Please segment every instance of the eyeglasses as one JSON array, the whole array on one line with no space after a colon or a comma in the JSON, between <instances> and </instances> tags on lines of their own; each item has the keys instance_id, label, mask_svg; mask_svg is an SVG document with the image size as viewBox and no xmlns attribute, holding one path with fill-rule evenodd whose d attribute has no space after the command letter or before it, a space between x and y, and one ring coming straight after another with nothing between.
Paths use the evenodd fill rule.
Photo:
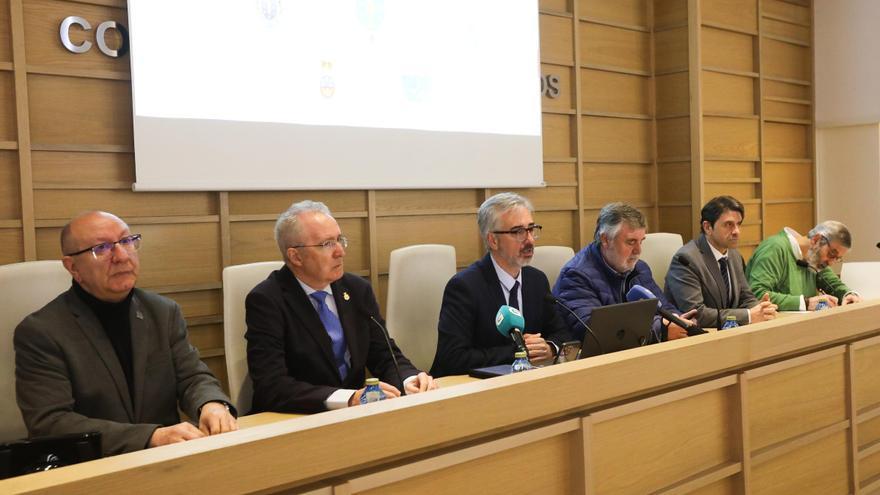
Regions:
<instances>
[{"instance_id":1,"label":"eyeglasses","mask_svg":"<svg viewBox=\"0 0 880 495\"><path fill-rule=\"evenodd\" d=\"M820 234L823 240L824 244L828 246L828 255L831 261L836 262L842 262L843 258L840 254L838 250L831 247L830 239L824 234Z\"/></svg>"},{"instance_id":2,"label":"eyeglasses","mask_svg":"<svg viewBox=\"0 0 880 495\"><path fill-rule=\"evenodd\" d=\"M112 253L114 247L118 244L124 249L129 252L133 252L138 251L142 237L142 234L134 234L122 238L114 242L106 242L95 245L73 253L65 254L65 256L74 256L85 253L90 251L95 259L99 259L107 256Z\"/></svg>"},{"instance_id":3,"label":"eyeglasses","mask_svg":"<svg viewBox=\"0 0 880 495\"><path fill-rule=\"evenodd\" d=\"M507 231L492 231L493 234L507 234L515 236L516 240L521 242L526 240L529 233L535 241L539 238L542 230L542 226L537 224L532 224L527 227L522 227L520 226L512 228Z\"/></svg>"},{"instance_id":4,"label":"eyeglasses","mask_svg":"<svg viewBox=\"0 0 880 495\"><path fill-rule=\"evenodd\" d=\"M310 247L319 247L325 250L330 251L335 250L337 244L342 246L343 249L348 248L349 242L346 236L341 235L334 239L329 239L322 242L318 244L308 245L296 245L291 247L295 248Z\"/></svg>"}]
</instances>

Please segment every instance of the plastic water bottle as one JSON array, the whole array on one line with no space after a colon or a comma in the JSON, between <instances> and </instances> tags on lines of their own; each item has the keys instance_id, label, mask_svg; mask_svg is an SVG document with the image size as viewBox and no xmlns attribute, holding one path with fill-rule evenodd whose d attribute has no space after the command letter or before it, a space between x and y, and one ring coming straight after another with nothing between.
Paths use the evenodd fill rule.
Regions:
<instances>
[{"instance_id":1,"label":"plastic water bottle","mask_svg":"<svg viewBox=\"0 0 880 495\"><path fill-rule=\"evenodd\" d=\"M727 316L721 330L725 330L735 328L739 326L737 322L736 316L732 315L728 315L730 316Z\"/></svg>"},{"instance_id":2,"label":"plastic water bottle","mask_svg":"<svg viewBox=\"0 0 880 495\"><path fill-rule=\"evenodd\" d=\"M532 369L532 366L527 357L527 352L515 352L515 359L511 366L511 372L516 373L526 371Z\"/></svg>"},{"instance_id":3,"label":"plastic water bottle","mask_svg":"<svg viewBox=\"0 0 880 495\"><path fill-rule=\"evenodd\" d=\"M823 310L830 308L830 307L827 301L823 299L818 302L816 306L814 311L818 311Z\"/></svg>"},{"instance_id":4,"label":"plastic water bottle","mask_svg":"<svg viewBox=\"0 0 880 495\"><path fill-rule=\"evenodd\" d=\"M387 399L380 387L378 378L368 378L366 381L366 386L365 390L360 398L361 405L362 404L381 401Z\"/></svg>"}]
</instances>

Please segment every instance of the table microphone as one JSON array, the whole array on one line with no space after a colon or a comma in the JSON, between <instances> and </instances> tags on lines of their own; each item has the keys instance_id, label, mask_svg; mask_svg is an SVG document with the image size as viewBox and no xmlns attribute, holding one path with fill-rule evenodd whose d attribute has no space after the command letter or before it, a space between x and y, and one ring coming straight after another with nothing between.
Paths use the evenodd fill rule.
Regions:
<instances>
[{"instance_id":1,"label":"table microphone","mask_svg":"<svg viewBox=\"0 0 880 495\"><path fill-rule=\"evenodd\" d=\"M358 301L354 304L358 311L368 318L380 329L392 358L392 360L400 386L400 391L402 395L406 395L406 393L396 355L390 341L390 337L387 330L365 305L364 301Z\"/></svg>"},{"instance_id":2,"label":"table microphone","mask_svg":"<svg viewBox=\"0 0 880 495\"><path fill-rule=\"evenodd\" d=\"M550 303L557 304L565 309L569 313L584 327L586 331L593 339L596 343L598 348L599 354L604 354L601 344L599 340L593 331L582 318L577 315L573 310L560 300L548 292L544 297L545 301Z\"/></svg>"},{"instance_id":3,"label":"table microphone","mask_svg":"<svg viewBox=\"0 0 880 495\"><path fill-rule=\"evenodd\" d=\"M662 303L651 291L640 285L636 284L626 293L626 300L629 302L647 299L653 299L657 300L657 311L662 317L686 330L689 336L702 334L707 332L698 326L683 319L662 307Z\"/></svg>"},{"instance_id":4,"label":"table microphone","mask_svg":"<svg viewBox=\"0 0 880 495\"><path fill-rule=\"evenodd\" d=\"M522 333L524 328L524 319L521 312L517 309L507 305L502 305L496 314L495 322L497 330L504 336L512 339L520 351L527 352L527 350Z\"/></svg>"}]
</instances>

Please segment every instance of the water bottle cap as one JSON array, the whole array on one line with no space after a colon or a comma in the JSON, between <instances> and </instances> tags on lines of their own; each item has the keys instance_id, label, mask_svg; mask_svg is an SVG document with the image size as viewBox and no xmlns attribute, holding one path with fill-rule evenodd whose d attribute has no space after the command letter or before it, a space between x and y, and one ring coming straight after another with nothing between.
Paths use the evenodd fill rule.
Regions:
<instances>
[{"instance_id":1,"label":"water bottle cap","mask_svg":"<svg viewBox=\"0 0 880 495\"><path fill-rule=\"evenodd\" d=\"M527 353L526 352L518 351L520 352L516 352L514 356L515 356L516 359L523 359L527 357Z\"/></svg>"},{"instance_id":2,"label":"water bottle cap","mask_svg":"<svg viewBox=\"0 0 880 495\"><path fill-rule=\"evenodd\" d=\"M378 385L379 383L379 379L377 378L367 378L366 380L366 384L367 386L374 385Z\"/></svg>"}]
</instances>

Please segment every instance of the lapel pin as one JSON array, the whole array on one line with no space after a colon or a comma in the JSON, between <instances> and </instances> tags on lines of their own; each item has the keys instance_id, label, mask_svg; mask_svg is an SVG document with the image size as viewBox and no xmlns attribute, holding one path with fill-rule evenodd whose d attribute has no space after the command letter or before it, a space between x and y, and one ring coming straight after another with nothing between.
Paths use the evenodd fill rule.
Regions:
<instances>
[{"instance_id":1,"label":"lapel pin","mask_svg":"<svg viewBox=\"0 0 880 495\"><path fill-rule=\"evenodd\" d=\"M347 291L344 291L343 294L343 298L345 301L349 301L350 300L350 296Z\"/></svg>"},{"instance_id":2,"label":"lapel pin","mask_svg":"<svg viewBox=\"0 0 880 495\"><path fill-rule=\"evenodd\" d=\"M136 311L136 317L141 320L145 319L144 318L143 313L140 311Z\"/></svg>"}]
</instances>

